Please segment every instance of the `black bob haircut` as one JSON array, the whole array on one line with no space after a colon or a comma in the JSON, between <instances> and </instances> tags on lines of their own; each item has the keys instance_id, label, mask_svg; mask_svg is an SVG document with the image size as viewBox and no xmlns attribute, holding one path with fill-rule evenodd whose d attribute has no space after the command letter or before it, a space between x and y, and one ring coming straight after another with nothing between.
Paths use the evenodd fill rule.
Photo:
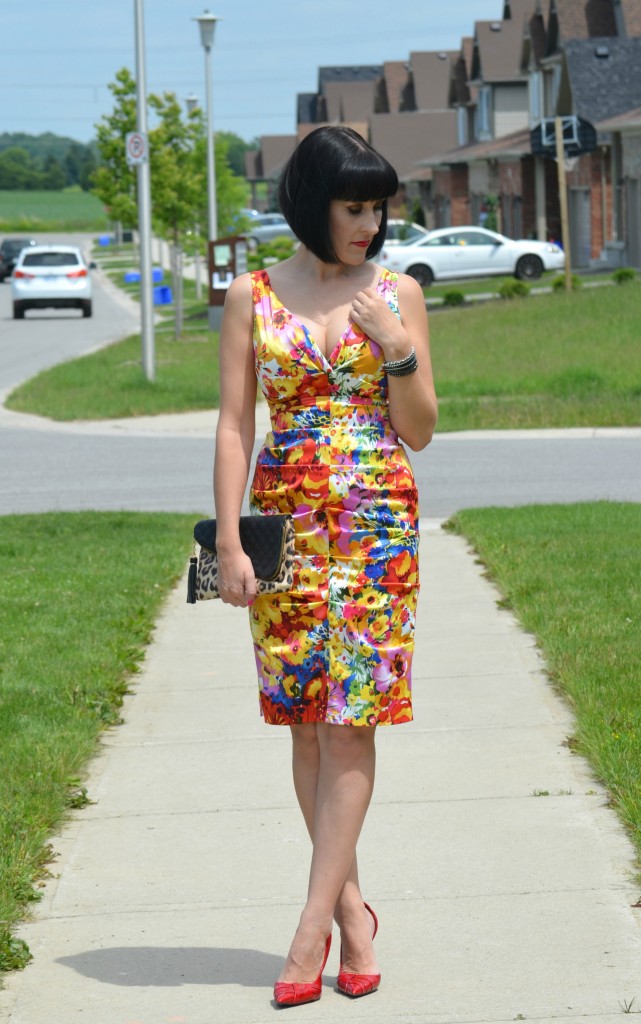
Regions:
<instances>
[{"instance_id":1,"label":"black bob haircut","mask_svg":"<svg viewBox=\"0 0 641 1024\"><path fill-rule=\"evenodd\" d=\"M372 148L361 136L346 126L334 125L320 127L312 132L300 142L285 166L279 183L279 200L281 211L298 239L322 262L333 264L338 262L331 240L329 224L329 206L332 199L360 202L380 200L384 202L380 229L365 253L367 259L376 256L384 246L387 224L387 199L395 194L398 188L397 174L389 162Z\"/></svg>"}]
</instances>

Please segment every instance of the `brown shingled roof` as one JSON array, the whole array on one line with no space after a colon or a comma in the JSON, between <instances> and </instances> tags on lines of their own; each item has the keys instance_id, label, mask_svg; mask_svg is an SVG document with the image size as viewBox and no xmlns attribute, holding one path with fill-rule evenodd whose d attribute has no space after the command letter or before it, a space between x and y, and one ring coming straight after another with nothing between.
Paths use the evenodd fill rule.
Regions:
<instances>
[{"instance_id":1,"label":"brown shingled roof","mask_svg":"<svg viewBox=\"0 0 641 1024\"><path fill-rule=\"evenodd\" d=\"M454 61L458 59L458 53L454 51L420 51L410 53L410 64L414 87L415 104L417 110L443 110L448 108L451 71Z\"/></svg>"},{"instance_id":2,"label":"brown shingled roof","mask_svg":"<svg viewBox=\"0 0 641 1024\"><path fill-rule=\"evenodd\" d=\"M296 135L281 135L277 136L260 136L260 156L254 163L255 176L261 178L273 178L279 175L283 166L293 151L298 141Z\"/></svg>"},{"instance_id":3,"label":"brown shingled roof","mask_svg":"<svg viewBox=\"0 0 641 1024\"><path fill-rule=\"evenodd\" d=\"M475 25L475 46L471 77L475 80L481 79L486 83L523 79L521 64L522 46L524 30L524 20L516 17L506 21L478 21ZM535 9L535 0L528 0L531 10Z\"/></svg>"},{"instance_id":4,"label":"brown shingled roof","mask_svg":"<svg viewBox=\"0 0 641 1024\"><path fill-rule=\"evenodd\" d=\"M531 138L529 130L520 130L505 136L482 142L476 142L447 151L439 153L426 159L423 163L429 166L451 166L458 163L467 163L479 160L503 158L508 157L519 157L531 153Z\"/></svg>"},{"instance_id":5,"label":"brown shingled roof","mask_svg":"<svg viewBox=\"0 0 641 1024\"><path fill-rule=\"evenodd\" d=\"M408 85L409 71L407 62L403 61L389 61L384 63L383 68L383 78L387 103L387 112L392 113L398 113L403 107L404 94Z\"/></svg>"},{"instance_id":6,"label":"brown shingled roof","mask_svg":"<svg viewBox=\"0 0 641 1024\"><path fill-rule=\"evenodd\" d=\"M397 114L375 114L370 119L370 144L391 162L402 180L419 180L425 177L422 169L418 167L418 161L425 159L431 154L443 151L452 147L457 141L457 117L454 109L445 111L410 111Z\"/></svg>"},{"instance_id":7,"label":"brown shingled roof","mask_svg":"<svg viewBox=\"0 0 641 1024\"><path fill-rule=\"evenodd\" d=\"M365 121L374 110L374 105L377 81L349 81L345 82L331 81L325 84L324 95L326 102L326 118L331 123L340 122Z\"/></svg>"},{"instance_id":8,"label":"brown shingled roof","mask_svg":"<svg viewBox=\"0 0 641 1024\"><path fill-rule=\"evenodd\" d=\"M551 23L556 19L560 36L557 45L570 39L585 39L594 37L617 36L617 30L612 0L550 0L549 6L548 23L554 38L554 27Z\"/></svg>"},{"instance_id":9,"label":"brown shingled roof","mask_svg":"<svg viewBox=\"0 0 641 1024\"><path fill-rule=\"evenodd\" d=\"M634 109L599 122L595 126L599 132L607 132L625 129L636 129L641 128L641 106Z\"/></svg>"}]
</instances>

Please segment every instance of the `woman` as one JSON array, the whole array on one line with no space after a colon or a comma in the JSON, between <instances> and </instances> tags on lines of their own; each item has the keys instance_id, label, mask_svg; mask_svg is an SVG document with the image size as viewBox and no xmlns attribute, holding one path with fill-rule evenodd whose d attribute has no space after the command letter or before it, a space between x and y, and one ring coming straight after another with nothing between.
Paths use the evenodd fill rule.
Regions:
<instances>
[{"instance_id":1,"label":"woman","mask_svg":"<svg viewBox=\"0 0 641 1024\"><path fill-rule=\"evenodd\" d=\"M417 592L418 509L415 483L400 438L416 451L429 444L437 417L424 297L416 281L384 270L370 261L384 245L388 199L399 187L395 170L350 128L333 126L316 129L300 143L282 173L280 207L301 244L294 256L269 270L239 276L228 290L220 342L221 398L214 477L218 535L219 589L224 602L249 609L259 680L260 708L267 723L291 726L294 787L313 845L307 902L274 992L278 1005L292 1005L321 998L321 974L329 952L333 918L341 932L339 990L354 997L377 989L380 978L372 943L378 920L361 896L355 850L373 789L375 726L411 720L410 672ZM296 566L292 592L256 597L252 564L239 545L238 522L253 449L256 378L270 407L272 428L257 459L250 495L252 512L293 514L296 530Z\"/></svg>"}]
</instances>

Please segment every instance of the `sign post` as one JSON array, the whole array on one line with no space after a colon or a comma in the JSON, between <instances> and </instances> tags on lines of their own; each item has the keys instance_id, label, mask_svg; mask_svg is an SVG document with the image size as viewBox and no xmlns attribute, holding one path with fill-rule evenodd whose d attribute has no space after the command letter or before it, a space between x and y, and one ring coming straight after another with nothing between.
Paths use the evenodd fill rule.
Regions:
<instances>
[{"instance_id":1,"label":"sign post","mask_svg":"<svg viewBox=\"0 0 641 1024\"><path fill-rule=\"evenodd\" d=\"M209 329L214 330L219 330L222 320L223 308L227 290L236 276L247 272L247 239L243 236L231 236L209 242L208 259L209 280L208 285L208 297Z\"/></svg>"}]
</instances>

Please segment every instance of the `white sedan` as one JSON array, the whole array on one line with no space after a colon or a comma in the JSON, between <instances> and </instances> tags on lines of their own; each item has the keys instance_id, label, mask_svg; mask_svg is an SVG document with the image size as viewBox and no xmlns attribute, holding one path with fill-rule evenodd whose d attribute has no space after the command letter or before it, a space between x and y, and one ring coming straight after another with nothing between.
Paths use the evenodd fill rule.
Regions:
<instances>
[{"instance_id":1,"label":"white sedan","mask_svg":"<svg viewBox=\"0 0 641 1024\"><path fill-rule=\"evenodd\" d=\"M480 227L460 227L433 230L418 242L394 245L388 249L384 247L378 261L386 268L412 276L423 286L429 286L434 280L487 276L495 274L511 274L522 280L534 280L539 278L544 270L562 270L565 264L564 252L557 244L532 240L514 240Z\"/></svg>"},{"instance_id":2,"label":"white sedan","mask_svg":"<svg viewBox=\"0 0 641 1024\"><path fill-rule=\"evenodd\" d=\"M11 285L14 319L23 319L26 310L36 308L80 308L84 317L92 317L92 286L89 271L94 264L86 265L79 248L62 245L44 246L33 246L22 250L12 274Z\"/></svg>"}]
</instances>

